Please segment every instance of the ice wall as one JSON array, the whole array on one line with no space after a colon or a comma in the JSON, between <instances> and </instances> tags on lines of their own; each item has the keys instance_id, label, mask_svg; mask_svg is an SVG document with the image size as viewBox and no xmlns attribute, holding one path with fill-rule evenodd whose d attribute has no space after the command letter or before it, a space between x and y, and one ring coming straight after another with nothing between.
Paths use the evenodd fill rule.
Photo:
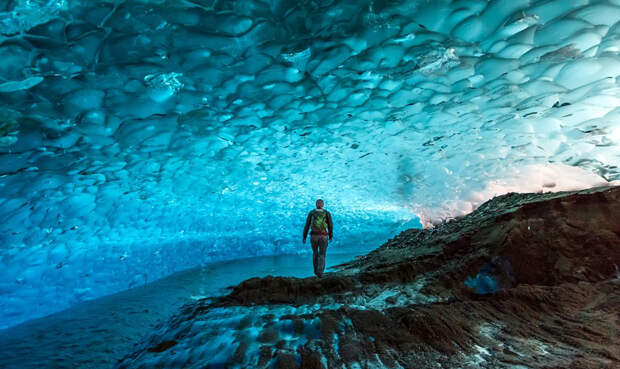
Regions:
<instances>
[{"instance_id":1,"label":"ice wall","mask_svg":"<svg viewBox=\"0 0 620 369\"><path fill-rule=\"evenodd\" d=\"M75 301L123 289L208 260L299 251L299 235L305 213L316 197L322 196L333 213L343 249L373 242L419 214L426 223L467 212L489 197L510 190L572 189L619 179L620 101L620 0L600 0L266 1L169 0L145 1L12 0L0 3L0 312L0 327L68 306Z\"/></svg>"}]
</instances>

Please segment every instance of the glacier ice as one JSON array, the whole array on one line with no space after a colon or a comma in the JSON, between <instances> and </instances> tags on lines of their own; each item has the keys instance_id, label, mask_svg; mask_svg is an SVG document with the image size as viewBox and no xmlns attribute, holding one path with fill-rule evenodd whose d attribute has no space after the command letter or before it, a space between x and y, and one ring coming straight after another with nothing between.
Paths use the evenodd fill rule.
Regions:
<instances>
[{"instance_id":1,"label":"glacier ice","mask_svg":"<svg viewBox=\"0 0 620 369\"><path fill-rule=\"evenodd\" d=\"M325 0L309 2L279 1L13 0L0 4L0 312L0 328L61 309L77 301L124 289L201 263L226 258L300 252L299 235L306 211L316 197L324 197L338 227L336 249L367 247L420 217L425 224L466 213L491 196L509 191L564 190L620 180L620 108L620 0L421 1Z\"/></svg>"}]
</instances>

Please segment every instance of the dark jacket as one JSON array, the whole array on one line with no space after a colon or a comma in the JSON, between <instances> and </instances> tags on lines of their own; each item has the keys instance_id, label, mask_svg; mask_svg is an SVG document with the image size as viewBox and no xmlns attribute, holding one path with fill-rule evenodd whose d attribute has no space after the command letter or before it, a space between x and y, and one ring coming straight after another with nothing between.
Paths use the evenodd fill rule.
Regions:
<instances>
[{"instance_id":1,"label":"dark jacket","mask_svg":"<svg viewBox=\"0 0 620 369\"><path fill-rule=\"evenodd\" d=\"M303 233L303 240L306 240L308 232L310 228L312 220L312 216L314 212L318 210L322 210L326 212L327 223L328 233L324 234L329 236L329 239L332 239L333 235L333 225L332 218L330 212L324 209L313 209L313 210L309 212L305 225Z\"/></svg>"}]
</instances>

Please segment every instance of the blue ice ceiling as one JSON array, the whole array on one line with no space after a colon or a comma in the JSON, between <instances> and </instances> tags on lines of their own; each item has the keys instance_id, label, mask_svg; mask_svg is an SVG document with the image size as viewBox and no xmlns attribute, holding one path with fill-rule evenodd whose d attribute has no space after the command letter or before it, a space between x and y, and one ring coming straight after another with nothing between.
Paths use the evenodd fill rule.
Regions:
<instances>
[{"instance_id":1,"label":"blue ice ceiling","mask_svg":"<svg viewBox=\"0 0 620 369\"><path fill-rule=\"evenodd\" d=\"M343 249L377 243L418 214L425 222L465 213L489 197L506 191L560 189L593 185L619 179L620 103L620 0L303 1L223 1L213 0L157 1L13 0L0 3L0 312L0 328L68 306L74 302L134 286L199 263L217 259L297 252L303 218L316 197L323 196L334 217Z\"/></svg>"}]
</instances>

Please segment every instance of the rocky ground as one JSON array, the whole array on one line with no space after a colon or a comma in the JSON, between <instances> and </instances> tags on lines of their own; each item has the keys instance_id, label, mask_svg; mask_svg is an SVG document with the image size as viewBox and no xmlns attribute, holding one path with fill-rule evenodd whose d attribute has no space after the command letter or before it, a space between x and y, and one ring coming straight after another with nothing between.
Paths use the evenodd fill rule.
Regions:
<instances>
[{"instance_id":1,"label":"rocky ground","mask_svg":"<svg viewBox=\"0 0 620 369\"><path fill-rule=\"evenodd\" d=\"M233 288L228 296L201 300L186 306L164 326L118 363L119 368L179 367L196 368L488 368L616 368L620 366L620 278L620 186L575 192L534 194L507 194L485 203L470 215L446 222L432 229L405 231L369 254L341 266L321 279L271 277L250 279Z\"/></svg>"}]
</instances>

